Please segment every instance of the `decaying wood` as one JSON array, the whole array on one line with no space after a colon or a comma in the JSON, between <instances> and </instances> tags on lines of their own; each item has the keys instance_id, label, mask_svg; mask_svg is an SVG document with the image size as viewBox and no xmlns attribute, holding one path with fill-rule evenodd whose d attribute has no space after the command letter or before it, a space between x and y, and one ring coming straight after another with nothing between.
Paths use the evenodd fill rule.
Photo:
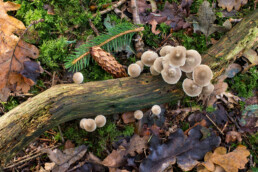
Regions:
<instances>
[{"instance_id":1,"label":"decaying wood","mask_svg":"<svg viewBox=\"0 0 258 172\"><path fill-rule=\"evenodd\" d=\"M138 78L125 78L81 84L77 84L57 85L32 98L18 106L0 118L0 160L2 164L13 157L21 150L45 131L52 128L57 125L71 120L86 117L92 117L98 114L104 114L106 115L123 112L146 108L150 107L154 104L158 104L180 99L184 96L180 82L176 85L168 85L158 76L143 75ZM203 56L203 63L210 65L215 75L215 80L234 59L240 56L243 51L253 46L257 40L258 34L258 10L248 16L239 23L219 41L206 52Z\"/></svg>"}]
</instances>

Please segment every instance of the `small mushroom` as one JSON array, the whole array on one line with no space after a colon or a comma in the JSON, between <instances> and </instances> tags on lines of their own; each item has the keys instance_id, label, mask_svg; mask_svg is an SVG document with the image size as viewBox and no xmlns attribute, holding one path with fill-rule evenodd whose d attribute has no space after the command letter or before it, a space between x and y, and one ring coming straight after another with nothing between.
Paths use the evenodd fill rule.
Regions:
<instances>
[{"instance_id":1,"label":"small mushroom","mask_svg":"<svg viewBox=\"0 0 258 172\"><path fill-rule=\"evenodd\" d=\"M178 46L174 48L173 48L170 53L165 56L168 56L169 60L169 63L174 67L179 67L184 65L185 64L186 56L186 48L182 46Z\"/></svg>"},{"instance_id":2,"label":"small mushroom","mask_svg":"<svg viewBox=\"0 0 258 172\"><path fill-rule=\"evenodd\" d=\"M143 117L143 112L140 110L136 110L134 113L134 117L138 120L142 119Z\"/></svg>"},{"instance_id":3,"label":"small mushroom","mask_svg":"<svg viewBox=\"0 0 258 172\"><path fill-rule=\"evenodd\" d=\"M195 67L201 64L201 55L195 50L187 50L186 53L186 60L184 65L179 68L184 72L189 73L193 71Z\"/></svg>"},{"instance_id":4,"label":"small mushroom","mask_svg":"<svg viewBox=\"0 0 258 172\"><path fill-rule=\"evenodd\" d=\"M138 77L141 73L141 67L137 64L133 63L135 64L130 64L128 68L128 72L129 76L134 77Z\"/></svg>"},{"instance_id":5,"label":"small mushroom","mask_svg":"<svg viewBox=\"0 0 258 172\"><path fill-rule=\"evenodd\" d=\"M86 118L82 118L84 119L81 119L80 124L80 128L84 129L84 124L87 119Z\"/></svg>"},{"instance_id":6,"label":"small mushroom","mask_svg":"<svg viewBox=\"0 0 258 172\"><path fill-rule=\"evenodd\" d=\"M187 78L192 79L193 79L192 76L192 72L190 73L186 73Z\"/></svg>"},{"instance_id":7,"label":"small mushroom","mask_svg":"<svg viewBox=\"0 0 258 172\"><path fill-rule=\"evenodd\" d=\"M92 132L96 130L96 125L95 120L91 119L87 119L83 121L82 124L84 129L88 132Z\"/></svg>"},{"instance_id":8,"label":"small mushroom","mask_svg":"<svg viewBox=\"0 0 258 172\"><path fill-rule=\"evenodd\" d=\"M165 45L167 46L163 46L161 49L159 54L161 55L159 56L164 56L170 53L171 51L174 47L169 45Z\"/></svg>"},{"instance_id":9,"label":"small mushroom","mask_svg":"<svg viewBox=\"0 0 258 172\"><path fill-rule=\"evenodd\" d=\"M168 66L162 70L161 73L163 80L169 84L176 84L179 80L181 77L182 73L180 69L178 68L176 68Z\"/></svg>"},{"instance_id":10,"label":"small mushroom","mask_svg":"<svg viewBox=\"0 0 258 172\"><path fill-rule=\"evenodd\" d=\"M151 110L153 114L158 116L161 112L161 107L159 105L156 105L152 106Z\"/></svg>"},{"instance_id":11,"label":"small mushroom","mask_svg":"<svg viewBox=\"0 0 258 172\"><path fill-rule=\"evenodd\" d=\"M154 68L154 66L153 64L150 68L150 73L154 76L156 76L160 74L161 73L157 72Z\"/></svg>"},{"instance_id":12,"label":"small mushroom","mask_svg":"<svg viewBox=\"0 0 258 172\"><path fill-rule=\"evenodd\" d=\"M139 60L135 63L138 64L140 66L141 70L142 72L144 68L144 64Z\"/></svg>"},{"instance_id":13,"label":"small mushroom","mask_svg":"<svg viewBox=\"0 0 258 172\"><path fill-rule=\"evenodd\" d=\"M83 82L84 78L82 73L80 72L76 72L75 74L74 72L73 79L74 83L79 84Z\"/></svg>"},{"instance_id":14,"label":"small mushroom","mask_svg":"<svg viewBox=\"0 0 258 172\"><path fill-rule=\"evenodd\" d=\"M103 115L97 115L95 118L95 122L97 126L97 127L101 128L102 127L106 124L106 117Z\"/></svg>"},{"instance_id":15,"label":"small mushroom","mask_svg":"<svg viewBox=\"0 0 258 172\"><path fill-rule=\"evenodd\" d=\"M195 84L193 80L186 78L183 82L183 84L182 84L184 92L185 92L188 96L193 97L200 95L202 91L202 87L198 86L196 83Z\"/></svg>"},{"instance_id":16,"label":"small mushroom","mask_svg":"<svg viewBox=\"0 0 258 172\"><path fill-rule=\"evenodd\" d=\"M144 52L141 57L141 62L145 65L149 67L152 65L153 65L154 62L157 57L158 59L158 54L156 52L148 50L149 51Z\"/></svg>"},{"instance_id":17,"label":"small mushroom","mask_svg":"<svg viewBox=\"0 0 258 172\"><path fill-rule=\"evenodd\" d=\"M160 57L155 60L153 65L156 72L157 70L158 74L159 72L160 74L163 69L163 67L162 60L163 62L163 57Z\"/></svg>"},{"instance_id":18,"label":"small mushroom","mask_svg":"<svg viewBox=\"0 0 258 172\"><path fill-rule=\"evenodd\" d=\"M196 67L195 67L193 71L193 79L195 83L202 87L205 86L209 85L210 82L213 77L213 74L209 66L205 65L200 65Z\"/></svg>"},{"instance_id":19,"label":"small mushroom","mask_svg":"<svg viewBox=\"0 0 258 172\"><path fill-rule=\"evenodd\" d=\"M203 87L202 92L203 95L210 95L214 90L214 85L210 83L209 85Z\"/></svg>"}]
</instances>

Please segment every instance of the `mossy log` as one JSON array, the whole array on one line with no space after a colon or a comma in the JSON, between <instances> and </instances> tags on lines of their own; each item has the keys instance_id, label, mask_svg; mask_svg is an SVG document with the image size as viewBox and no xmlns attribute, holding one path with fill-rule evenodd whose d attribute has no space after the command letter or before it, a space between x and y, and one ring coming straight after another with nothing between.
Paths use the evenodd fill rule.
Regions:
<instances>
[{"instance_id":1,"label":"mossy log","mask_svg":"<svg viewBox=\"0 0 258 172\"><path fill-rule=\"evenodd\" d=\"M71 120L86 117L93 117L98 114L102 114L106 115L150 107L155 104L159 104L180 99L185 95L182 90L181 83L174 85L167 85L161 78L161 76L152 76L145 74L137 78L128 78L114 79L105 81L93 82L77 85L79 84L56 85L21 104L0 118L0 160L2 165L13 157L21 150L45 131L52 128L57 125ZM245 18L228 32L223 38L210 48L203 56L203 63L209 65L212 69L215 75L214 79L216 79L232 61L240 56L244 50L253 47L257 40L258 28L258 12L257 10Z\"/></svg>"}]
</instances>

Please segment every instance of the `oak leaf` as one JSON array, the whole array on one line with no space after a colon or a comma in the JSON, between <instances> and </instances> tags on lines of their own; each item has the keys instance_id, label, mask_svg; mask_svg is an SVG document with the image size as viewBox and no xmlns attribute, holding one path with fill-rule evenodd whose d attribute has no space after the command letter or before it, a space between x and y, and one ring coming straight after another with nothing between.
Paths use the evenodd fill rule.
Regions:
<instances>
[{"instance_id":1,"label":"oak leaf","mask_svg":"<svg viewBox=\"0 0 258 172\"><path fill-rule=\"evenodd\" d=\"M0 101L6 101L11 91L14 93L24 93L28 92L31 86L35 84L35 78L39 75L40 71L40 66L38 63L30 61L30 58L34 59L38 59L39 52L37 48L33 45L27 43L23 41L17 36L24 32L26 28L22 22L13 17L8 15L7 12L17 10L20 8L20 5L12 2L3 2L3 0L0 0L0 67L1 71L0 76ZM32 68L28 67L32 64Z\"/></svg>"},{"instance_id":2,"label":"oak leaf","mask_svg":"<svg viewBox=\"0 0 258 172\"><path fill-rule=\"evenodd\" d=\"M234 10L239 10L241 6L245 5L248 1L249 0L218 0L218 6L222 7L223 9L227 9L228 13L229 12L234 8L236 9Z\"/></svg>"},{"instance_id":3,"label":"oak leaf","mask_svg":"<svg viewBox=\"0 0 258 172\"><path fill-rule=\"evenodd\" d=\"M214 153L210 152L206 153L205 157L204 158L205 162L202 163L202 164L206 169L210 171L214 171L215 169L215 164L219 165L220 166L227 172L238 172L238 169L244 169L245 167L245 165L248 161L247 157L251 154L250 153L246 148L245 146L241 145L239 145L234 151L227 153L226 148L224 147L219 147L214 150Z\"/></svg>"}]
</instances>

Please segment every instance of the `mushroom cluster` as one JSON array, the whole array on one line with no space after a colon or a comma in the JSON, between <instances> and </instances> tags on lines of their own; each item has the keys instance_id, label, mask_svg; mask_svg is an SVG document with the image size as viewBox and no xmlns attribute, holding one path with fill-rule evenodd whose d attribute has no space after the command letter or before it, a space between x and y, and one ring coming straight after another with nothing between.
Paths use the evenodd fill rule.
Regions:
<instances>
[{"instance_id":1,"label":"mushroom cluster","mask_svg":"<svg viewBox=\"0 0 258 172\"><path fill-rule=\"evenodd\" d=\"M193 97L203 95L208 96L213 92L214 88L213 84L211 82L212 77L213 79L213 74L209 66L201 64L202 59L200 54L195 50L188 50L182 46L178 46L174 47L169 45L165 45L167 46L162 47L159 53L161 57L155 52L149 50L143 53L141 57L141 61L137 61L136 63L132 64L128 67L128 72L129 76L134 77L138 77L143 70L144 65L150 68L150 73L155 76L160 74L165 82L169 84L176 84L180 79L182 75L182 72L185 72L187 77L183 82L183 90L188 96Z\"/></svg>"},{"instance_id":2,"label":"mushroom cluster","mask_svg":"<svg viewBox=\"0 0 258 172\"><path fill-rule=\"evenodd\" d=\"M84 129L88 132L92 132L96 130L97 127L101 128L102 127L106 124L106 117L102 115L98 115L94 118L96 119L87 119L85 118L81 119L80 123L80 127L83 129Z\"/></svg>"}]
</instances>

